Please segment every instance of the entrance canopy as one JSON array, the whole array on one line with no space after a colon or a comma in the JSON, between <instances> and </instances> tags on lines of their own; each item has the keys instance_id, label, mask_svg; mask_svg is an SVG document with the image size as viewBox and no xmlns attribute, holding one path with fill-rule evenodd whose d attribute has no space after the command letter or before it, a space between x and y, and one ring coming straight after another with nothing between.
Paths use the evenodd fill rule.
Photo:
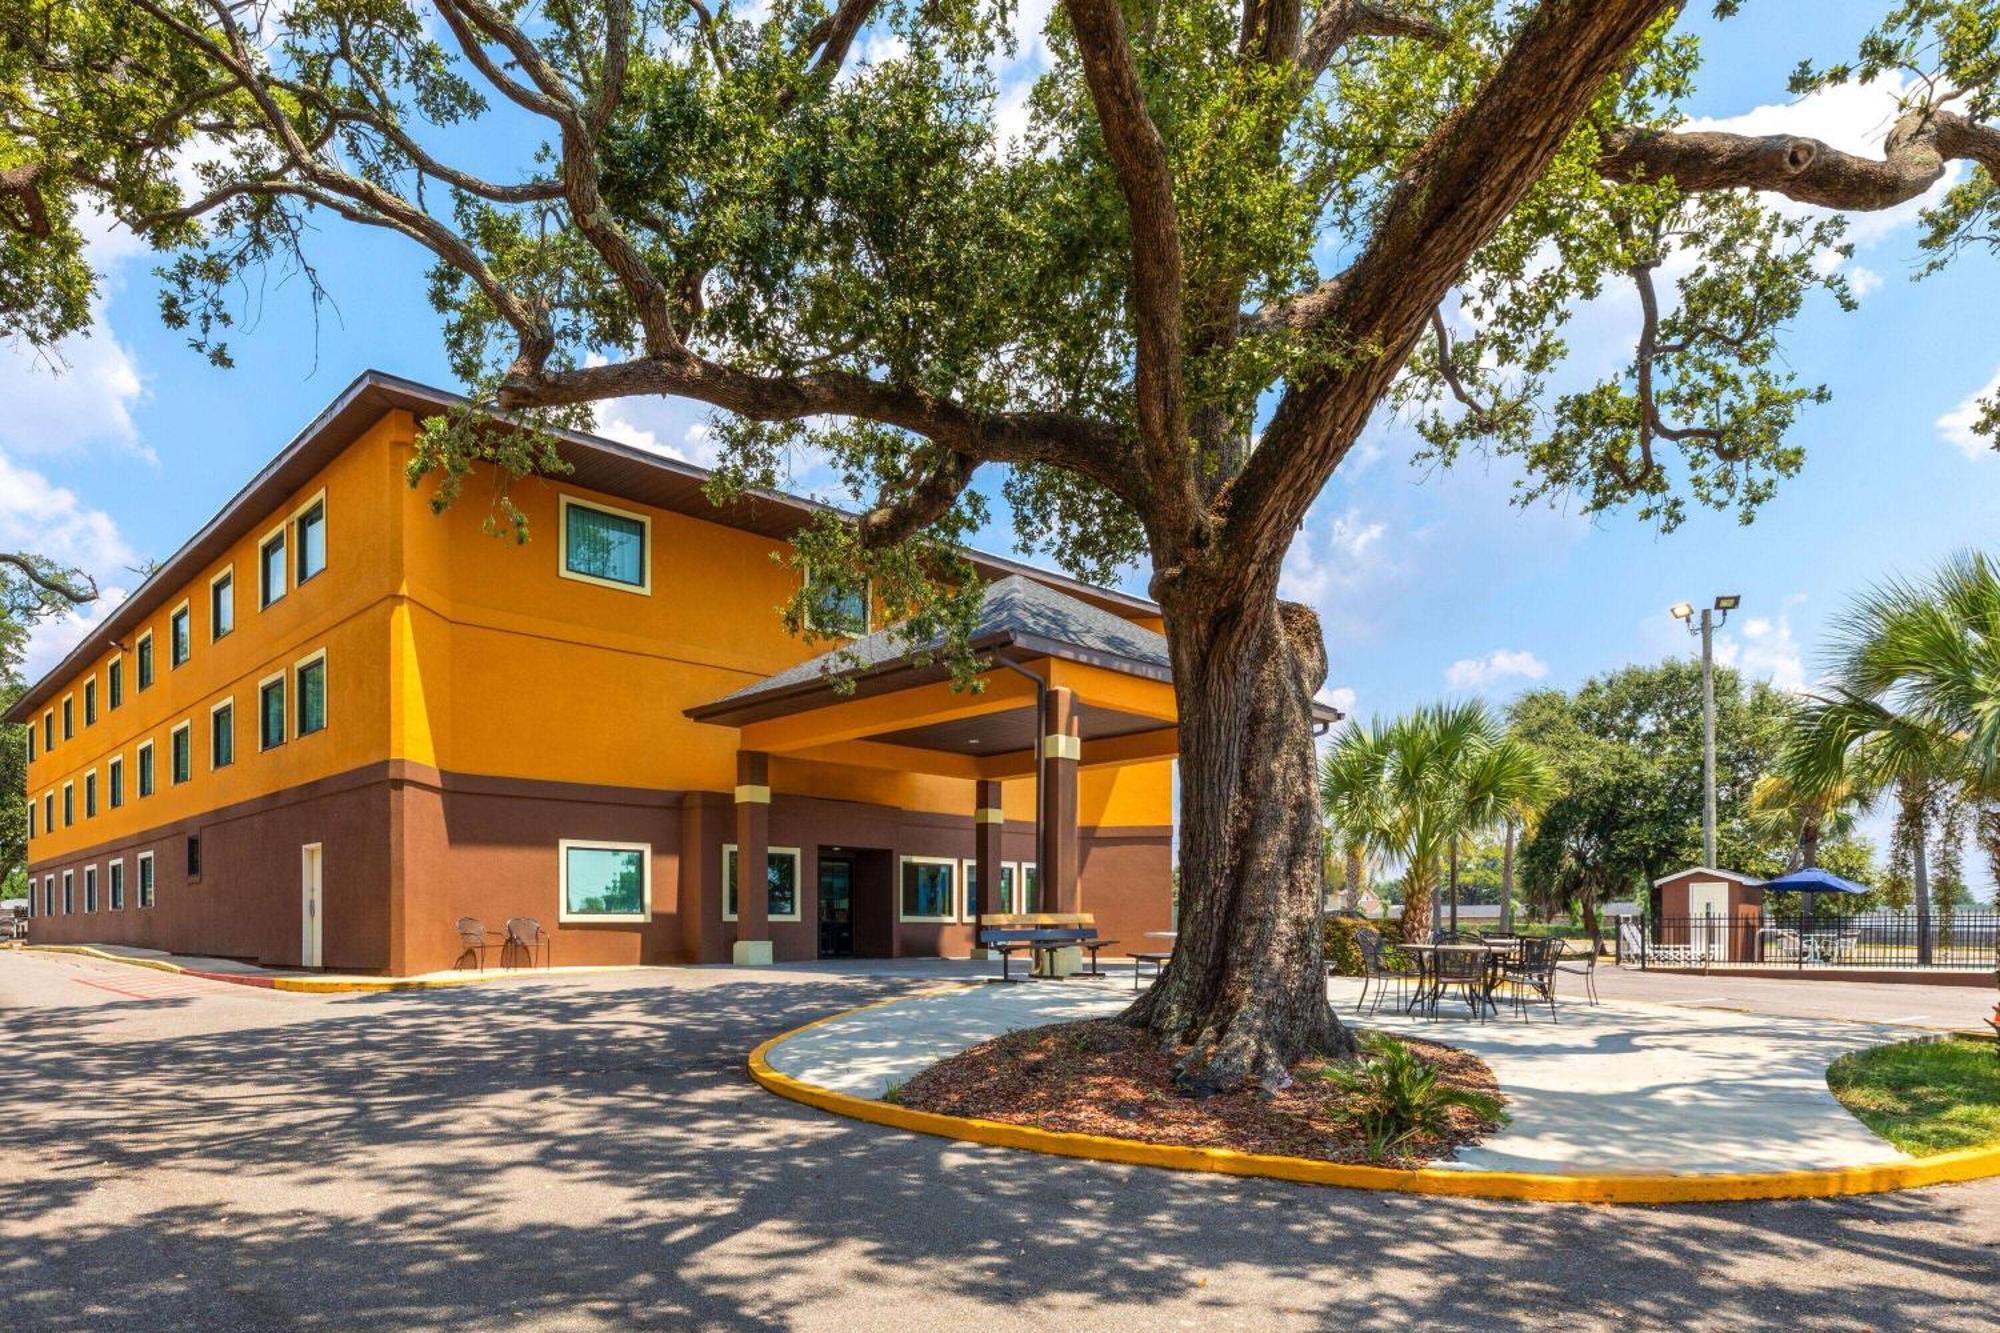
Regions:
<instances>
[{"instance_id":1,"label":"entrance canopy","mask_svg":"<svg viewBox=\"0 0 2000 1333\"><path fill-rule=\"evenodd\" d=\"M695 720L739 728L741 749L769 754L970 779L1002 780L1035 775L1040 755L1038 711L1057 690L1067 695L1046 722L1050 733L1075 737L1076 752L1066 756L1084 767L1144 762L1177 755L1176 709L1165 636L1028 578L1013 575L988 585L970 646L991 662L980 691L953 691L944 662L911 663L942 648L942 640L908 645L890 630L876 632L686 712ZM1339 713L1318 705L1321 721L1338 721Z\"/></svg>"}]
</instances>

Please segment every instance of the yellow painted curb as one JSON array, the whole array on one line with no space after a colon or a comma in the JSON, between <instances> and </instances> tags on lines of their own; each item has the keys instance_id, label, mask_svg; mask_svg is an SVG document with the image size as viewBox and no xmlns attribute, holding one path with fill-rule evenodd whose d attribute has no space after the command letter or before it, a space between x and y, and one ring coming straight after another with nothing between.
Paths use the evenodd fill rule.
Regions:
<instances>
[{"instance_id":1,"label":"yellow painted curb","mask_svg":"<svg viewBox=\"0 0 2000 1333\"><path fill-rule=\"evenodd\" d=\"M1538 1173L1438 1168L1393 1169L1220 1149L1166 1145L926 1112L836 1091L779 1073L768 1064L768 1052L803 1032L865 1011L921 997L901 996L829 1015L760 1043L747 1058L752 1080L780 1097L857 1120L957 1140L1078 1158L1380 1191L1568 1203L1667 1204L1870 1194L2000 1176L2000 1148L1967 1149L1925 1158L1852 1167L1774 1172L1693 1174L1633 1173Z\"/></svg>"},{"instance_id":2,"label":"yellow painted curb","mask_svg":"<svg viewBox=\"0 0 2000 1333\"><path fill-rule=\"evenodd\" d=\"M207 972L160 960L114 953L83 945L26 944L19 947L25 950L86 956L96 959L250 987L300 993L337 994L445 988L523 978L589 975L642 969L619 966L507 971L477 972L460 976L409 977L395 978L290 976L252 973Z\"/></svg>"}]
</instances>

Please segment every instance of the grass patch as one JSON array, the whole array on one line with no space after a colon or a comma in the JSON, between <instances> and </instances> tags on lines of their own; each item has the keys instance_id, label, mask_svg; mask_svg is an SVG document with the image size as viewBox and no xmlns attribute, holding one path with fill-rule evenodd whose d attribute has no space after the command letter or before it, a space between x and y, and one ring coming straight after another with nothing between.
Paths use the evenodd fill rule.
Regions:
<instances>
[{"instance_id":1,"label":"grass patch","mask_svg":"<svg viewBox=\"0 0 2000 1333\"><path fill-rule=\"evenodd\" d=\"M1945 1040L1892 1044L1842 1056L1828 1068L1827 1083L1836 1097L1867 1126L1903 1151L1921 1157L1962 1149L2000 1145L2000 1064L1991 1041L1953 1037Z\"/></svg>"}]
</instances>

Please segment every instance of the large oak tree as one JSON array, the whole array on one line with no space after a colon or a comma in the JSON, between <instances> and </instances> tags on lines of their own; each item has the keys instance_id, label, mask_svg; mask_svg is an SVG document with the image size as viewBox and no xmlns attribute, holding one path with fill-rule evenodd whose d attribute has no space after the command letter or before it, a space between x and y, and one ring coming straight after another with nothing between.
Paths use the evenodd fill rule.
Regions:
<instances>
[{"instance_id":1,"label":"large oak tree","mask_svg":"<svg viewBox=\"0 0 2000 1333\"><path fill-rule=\"evenodd\" d=\"M1281 558L1310 505L1386 399L1410 415L1436 461L1476 446L1517 461L1525 498L1559 497L1673 526L1691 502L1752 512L1803 459L1788 429L1818 390L1782 368L1777 336L1815 290L1848 300L1825 263L1839 220L1765 206L1769 194L1834 210L1879 209L1916 198L1962 161L1977 164L1927 217L1932 258L1991 243L2000 157L1992 2L1897 2L1850 64L1793 73L1797 89L1890 72L1912 90L1874 158L1854 156L1798 132L1763 139L1676 130L1700 64L1675 0L1066 0L1047 24L1050 60L1016 136L1000 132L992 66L1009 44L1010 5L986 0L440 0L0 0L1 329L45 341L83 324L92 279L80 257L79 210L103 208L166 252L164 315L207 355L226 362L232 294L248 269L288 263L313 282L312 230L335 220L399 233L435 257L433 294L458 371L486 402L537 421L626 395L670 395L712 405L730 450L723 486L769 480L796 447L821 450L873 504L800 535L801 558L864 578L922 630L964 625L971 604L956 542L984 518L989 464L1022 529L1085 576L1145 560L1165 618L1180 697L1182 936L1175 961L1130 1017L1185 1045L1188 1084L1281 1079L1295 1057L1349 1045L1321 987L1310 703L1328 663L1314 616L1276 598ZM520 474L557 464L532 432L495 437L468 418L431 423L418 461L448 501L475 458ZM1600 383L1565 378L1564 315L1615 283L1635 292L1631 356Z\"/></svg>"}]
</instances>

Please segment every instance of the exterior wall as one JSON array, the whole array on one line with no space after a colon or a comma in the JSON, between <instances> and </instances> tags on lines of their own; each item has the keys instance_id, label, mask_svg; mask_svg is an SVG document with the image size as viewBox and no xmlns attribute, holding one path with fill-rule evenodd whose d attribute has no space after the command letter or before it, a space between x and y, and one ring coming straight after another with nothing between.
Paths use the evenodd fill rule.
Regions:
<instances>
[{"instance_id":1,"label":"exterior wall","mask_svg":"<svg viewBox=\"0 0 2000 1333\"><path fill-rule=\"evenodd\" d=\"M450 966L458 954L454 920L478 915L496 936L509 915L533 916L553 932L557 963L644 963L727 958L735 925L721 921L720 846L734 840L730 812L737 734L681 713L822 649L787 636L776 613L797 578L772 539L547 479L512 484L534 538L522 545L483 532L491 475L467 477L465 499L441 516L403 478L417 423L392 411L156 608L122 646L126 687L120 709L107 707L107 650L87 670L100 692L97 721L83 724L81 675L56 694L57 746L37 749L28 777L38 825L28 853L34 879L125 855L128 880L124 912L33 919L36 941L125 943L294 965L301 955L300 846L322 843L326 968L406 973ZM893 883L901 854L972 856L973 780L778 757L772 761L773 845L802 847L802 922L773 924L774 953L782 960L816 956L816 847L878 848L867 869ZM1131 949L1140 930L1167 928L1172 784L1170 760L1082 772L1084 906ZM588 925L559 921L557 843L564 838L646 843L652 847L652 920ZM645 595L561 577L560 496L643 513L651 524L651 592ZM260 611L258 545L323 490L327 505L327 569ZM283 669L294 718L293 665L323 648L327 656L327 728L258 750L258 682ZM969 952L971 926L895 922L880 921L880 943L895 954ZM1033 860L1034 781L1004 783L1008 860ZM224 697L235 702L235 762L217 771L209 765L209 707ZM224 567L234 568L235 630L210 641L208 583ZM76 819L67 827L41 827L40 797L76 783ZM184 597L190 603L192 652L185 666L171 666L169 616ZM171 729L192 722L193 778L171 783ZM137 909L135 852L155 851L157 906ZM137 689L137 636L153 631L156 682ZM124 757L125 804L112 811L103 786L110 756ZM137 744L153 741L156 793L137 796ZM76 693L77 735L60 740L61 694ZM203 875L186 881L186 839L202 838ZM101 782L98 814L83 815L83 774Z\"/></svg>"},{"instance_id":2,"label":"exterior wall","mask_svg":"<svg viewBox=\"0 0 2000 1333\"><path fill-rule=\"evenodd\" d=\"M1758 929L1762 925L1763 891L1762 887L1743 885L1708 872L1692 871L1672 878L1655 888L1661 921L1658 937L1660 943L1669 945L1688 944L1693 933L1690 889L1696 883L1723 883L1727 889L1726 925L1715 927L1723 936L1720 942L1726 949L1729 962L1755 962L1759 951Z\"/></svg>"}]
</instances>

